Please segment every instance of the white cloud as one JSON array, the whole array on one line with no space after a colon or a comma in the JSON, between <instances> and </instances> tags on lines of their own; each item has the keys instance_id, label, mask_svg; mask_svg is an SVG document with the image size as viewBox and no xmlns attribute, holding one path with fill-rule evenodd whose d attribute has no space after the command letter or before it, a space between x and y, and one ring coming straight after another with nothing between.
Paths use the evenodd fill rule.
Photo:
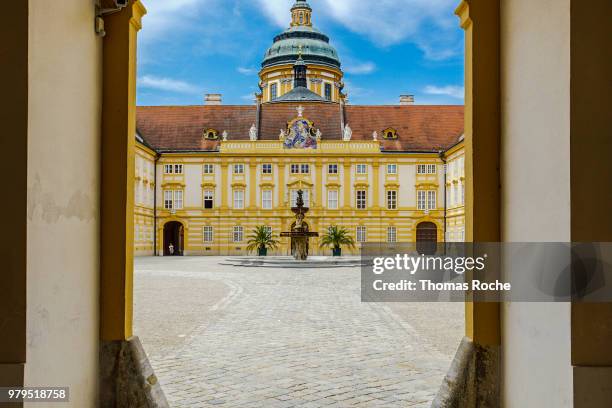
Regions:
<instances>
[{"instance_id":1,"label":"white cloud","mask_svg":"<svg viewBox=\"0 0 612 408\"><path fill-rule=\"evenodd\" d=\"M258 72L257 69L249 67L238 67L237 70L240 73L244 75L253 75L257 73Z\"/></svg>"},{"instance_id":2,"label":"white cloud","mask_svg":"<svg viewBox=\"0 0 612 408\"><path fill-rule=\"evenodd\" d=\"M465 95L464 87L451 85L447 86L438 86L430 85L425 87L424 93L431 95L436 95L449 96L453 98L459 99L463 99Z\"/></svg>"},{"instance_id":3,"label":"white cloud","mask_svg":"<svg viewBox=\"0 0 612 408\"><path fill-rule=\"evenodd\" d=\"M374 1L336 0L311 0L310 2L314 10L314 20L327 18L339 23L352 31L363 35L379 46L385 47L404 42L411 42L417 45L428 59L439 60L450 58L461 54L461 41L457 19L453 12L457 4L457 0L378 0ZM281 27L287 27L289 23L289 2L285 0L257 0L265 14L271 21Z\"/></svg>"},{"instance_id":4,"label":"white cloud","mask_svg":"<svg viewBox=\"0 0 612 408\"><path fill-rule=\"evenodd\" d=\"M344 72L355 75L360 75L373 73L376 69L376 64L372 62L362 62L364 63L349 64L344 65Z\"/></svg>"},{"instance_id":5,"label":"white cloud","mask_svg":"<svg viewBox=\"0 0 612 408\"><path fill-rule=\"evenodd\" d=\"M138 85L143 88L159 90L169 92L189 94L194 93L200 93L196 86L183 81L168 78L149 75L145 75L138 79Z\"/></svg>"}]
</instances>

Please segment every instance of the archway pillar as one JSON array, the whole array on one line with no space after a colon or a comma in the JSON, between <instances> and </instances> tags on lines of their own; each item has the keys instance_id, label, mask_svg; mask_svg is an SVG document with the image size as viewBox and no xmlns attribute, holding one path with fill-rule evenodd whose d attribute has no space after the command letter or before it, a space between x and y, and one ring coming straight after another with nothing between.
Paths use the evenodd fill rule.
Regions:
<instances>
[{"instance_id":1,"label":"archway pillar","mask_svg":"<svg viewBox=\"0 0 612 408\"><path fill-rule=\"evenodd\" d=\"M466 184L465 198L466 228L466 242L499 242L501 238L500 219L500 149L501 129L500 106L500 0L463 0L456 10L461 26L465 31L465 162ZM500 303L487 303L471 302L469 292L465 304L465 318L466 336L458 351L453 364L434 403L433 407L491 407L500 406L500 348L501 340Z\"/></svg>"},{"instance_id":2,"label":"archway pillar","mask_svg":"<svg viewBox=\"0 0 612 408\"><path fill-rule=\"evenodd\" d=\"M136 116L136 56L137 34L141 27L141 19L147 11L139 0L131 0L126 7L105 17L105 36L103 42L102 160L100 279L100 372L99 405L103 407L152 406L168 406L166 400L139 340L132 333L134 217L134 192ZM114 2L103 0L102 7L114 7Z\"/></svg>"}]
</instances>

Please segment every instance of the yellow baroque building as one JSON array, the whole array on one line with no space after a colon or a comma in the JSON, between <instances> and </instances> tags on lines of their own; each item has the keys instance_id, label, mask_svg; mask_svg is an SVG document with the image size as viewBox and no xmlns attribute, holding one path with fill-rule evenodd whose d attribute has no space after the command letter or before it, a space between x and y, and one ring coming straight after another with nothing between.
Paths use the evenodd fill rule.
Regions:
<instances>
[{"instance_id":1,"label":"yellow baroque building","mask_svg":"<svg viewBox=\"0 0 612 408\"><path fill-rule=\"evenodd\" d=\"M135 211L135 255L245 255L249 235L256 226L267 226L275 236L290 229L295 217L291 210L298 190L303 190L306 204L310 209L306 219L311 231L323 232L333 224L346 228L358 244L368 242L463 241L465 237L464 216L464 160L463 135L464 111L462 106L417 106L410 97L403 96L397 106L354 106L347 103L340 60L328 37L312 27L312 9L305 0L297 0L291 10L291 27L276 37L265 55L259 78L260 91L253 106L222 106L220 95L209 95L204 106L179 106L139 107L137 111ZM280 248L272 255L289 255L291 246L289 238L282 238ZM329 249L320 249L316 239L311 244L311 254L328 255ZM345 253L359 253L359 244L354 251L345 248Z\"/></svg>"}]
</instances>

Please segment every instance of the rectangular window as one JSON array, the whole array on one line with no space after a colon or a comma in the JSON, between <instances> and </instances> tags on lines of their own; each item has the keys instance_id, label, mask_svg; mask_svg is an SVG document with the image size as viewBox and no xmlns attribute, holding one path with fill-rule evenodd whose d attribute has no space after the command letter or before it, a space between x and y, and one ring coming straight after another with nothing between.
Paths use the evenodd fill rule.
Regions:
<instances>
[{"instance_id":1,"label":"rectangular window","mask_svg":"<svg viewBox=\"0 0 612 408\"><path fill-rule=\"evenodd\" d=\"M262 193L262 208L265 209L272 209L273 205L272 200L272 191L270 190L263 190Z\"/></svg>"},{"instance_id":2,"label":"rectangular window","mask_svg":"<svg viewBox=\"0 0 612 408\"><path fill-rule=\"evenodd\" d=\"M387 240L389 243L393 243L397 242L397 231L396 227L388 227L387 232Z\"/></svg>"},{"instance_id":3,"label":"rectangular window","mask_svg":"<svg viewBox=\"0 0 612 408\"><path fill-rule=\"evenodd\" d=\"M329 190L328 193L328 208L331 209L338 209L338 190Z\"/></svg>"},{"instance_id":4,"label":"rectangular window","mask_svg":"<svg viewBox=\"0 0 612 408\"><path fill-rule=\"evenodd\" d=\"M427 191L427 208L430 210L435 210L437 207L437 197L436 191Z\"/></svg>"},{"instance_id":5,"label":"rectangular window","mask_svg":"<svg viewBox=\"0 0 612 408\"><path fill-rule=\"evenodd\" d=\"M262 174L272 174L272 164L263 164L262 167Z\"/></svg>"},{"instance_id":6,"label":"rectangular window","mask_svg":"<svg viewBox=\"0 0 612 408\"><path fill-rule=\"evenodd\" d=\"M328 83L326 83L324 93L325 91L325 95L324 95L326 100L331 101L332 99L332 85Z\"/></svg>"},{"instance_id":7,"label":"rectangular window","mask_svg":"<svg viewBox=\"0 0 612 408\"><path fill-rule=\"evenodd\" d=\"M244 174L244 164L236 164L233 166L234 174Z\"/></svg>"},{"instance_id":8,"label":"rectangular window","mask_svg":"<svg viewBox=\"0 0 612 408\"><path fill-rule=\"evenodd\" d=\"M462 183L460 186L461 200L461 205L465 205L465 187Z\"/></svg>"},{"instance_id":9,"label":"rectangular window","mask_svg":"<svg viewBox=\"0 0 612 408\"><path fill-rule=\"evenodd\" d=\"M417 192L417 209L420 210L425 210L427 209L426 204L427 204L426 199L426 191L420 190L418 191Z\"/></svg>"},{"instance_id":10,"label":"rectangular window","mask_svg":"<svg viewBox=\"0 0 612 408\"><path fill-rule=\"evenodd\" d=\"M204 193L204 209L213 209L214 207L214 191L212 190L205 190Z\"/></svg>"},{"instance_id":11,"label":"rectangular window","mask_svg":"<svg viewBox=\"0 0 612 408\"><path fill-rule=\"evenodd\" d=\"M328 174L338 174L338 165L336 164L329 164L328 167Z\"/></svg>"},{"instance_id":12,"label":"rectangular window","mask_svg":"<svg viewBox=\"0 0 612 408\"><path fill-rule=\"evenodd\" d=\"M214 174L214 165L212 164L204 164L203 169L204 174Z\"/></svg>"},{"instance_id":13,"label":"rectangular window","mask_svg":"<svg viewBox=\"0 0 612 408\"><path fill-rule=\"evenodd\" d=\"M165 166L164 164L164 173L167 174L173 174L174 172L174 165L170 164L166 164Z\"/></svg>"},{"instance_id":14,"label":"rectangular window","mask_svg":"<svg viewBox=\"0 0 612 408\"><path fill-rule=\"evenodd\" d=\"M367 165L365 164L357 164L356 168L357 174L367 174Z\"/></svg>"},{"instance_id":15,"label":"rectangular window","mask_svg":"<svg viewBox=\"0 0 612 408\"><path fill-rule=\"evenodd\" d=\"M367 203L367 191L363 190L358 190L356 193L356 205L357 209L366 209Z\"/></svg>"},{"instance_id":16,"label":"rectangular window","mask_svg":"<svg viewBox=\"0 0 612 408\"><path fill-rule=\"evenodd\" d=\"M357 242L358 242L362 243L367 241L367 228L364 226L358 226L356 230L356 236Z\"/></svg>"},{"instance_id":17,"label":"rectangular window","mask_svg":"<svg viewBox=\"0 0 612 408\"><path fill-rule=\"evenodd\" d=\"M299 174L300 172L300 165L298 164L291 164L291 168L290 170L292 174Z\"/></svg>"},{"instance_id":18,"label":"rectangular window","mask_svg":"<svg viewBox=\"0 0 612 408\"><path fill-rule=\"evenodd\" d=\"M301 167L301 173L304 174L309 174L310 172L310 166L307 164L302 164Z\"/></svg>"},{"instance_id":19,"label":"rectangular window","mask_svg":"<svg viewBox=\"0 0 612 408\"><path fill-rule=\"evenodd\" d=\"M270 85L270 97L272 100L277 98L278 96L278 84L276 83L274 83Z\"/></svg>"},{"instance_id":20,"label":"rectangular window","mask_svg":"<svg viewBox=\"0 0 612 408\"><path fill-rule=\"evenodd\" d=\"M178 191L174 191L174 208L179 210L182 209L183 209L183 191L181 190L176 190Z\"/></svg>"},{"instance_id":21,"label":"rectangular window","mask_svg":"<svg viewBox=\"0 0 612 408\"><path fill-rule=\"evenodd\" d=\"M204 226L203 229L203 242L213 242L214 235L213 228L212 226Z\"/></svg>"},{"instance_id":22,"label":"rectangular window","mask_svg":"<svg viewBox=\"0 0 612 408\"><path fill-rule=\"evenodd\" d=\"M167 190L165 191L164 192L164 208L167 209L173 209L173 191L171 190Z\"/></svg>"},{"instance_id":23,"label":"rectangular window","mask_svg":"<svg viewBox=\"0 0 612 408\"><path fill-rule=\"evenodd\" d=\"M395 164L390 164L388 165L387 166L387 174L393 175L397 174L397 165Z\"/></svg>"},{"instance_id":24,"label":"rectangular window","mask_svg":"<svg viewBox=\"0 0 612 408\"><path fill-rule=\"evenodd\" d=\"M297 191L299 190L291 190L291 207L296 207L297 203ZM305 208L310 206L309 197L309 190L303 190L303 196L304 204Z\"/></svg>"},{"instance_id":25,"label":"rectangular window","mask_svg":"<svg viewBox=\"0 0 612 408\"><path fill-rule=\"evenodd\" d=\"M397 193L399 193L395 190L390 190L388 191L387 192L387 208L390 210L396 210L397 208Z\"/></svg>"},{"instance_id":26,"label":"rectangular window","mask_svg":"<svg viewBox=\"0 0 612 408\"><path fill-rule=\"evenodd\" d=\"M181 164L175 164L174 167L174 173L177 174L183 174L183 165Z\"/></svg>"},{"instance_id":27,"label":"rectangular window","mask_svg":"<svg viewBox=\"0 0 612 408\"><path fill-rule=\"evenodd\" d=\"M244 190L235 190L234 193L234 209L244 209Z\"/></svg>"},{"instance_id":28,"label":"rectangular window","mask_svg":"<svg viewBox=\"0 0 612 408\"><path fill-rule=\"evenodd\" d=\"M243 237L244 231L242 226L234 226L233 231L233 242L237 242L235 243L241 242L243 241Z\"/></svg>"},{"instance_id":29,"label":"rectangular window","mask_svg":"<svg viewBox=\"0 0 612 408\"><path fill-rule=\"evenodd\" d=\"M417 166L417 174L423 175L426 174L436 174L437 172L437 165L433 164L420 164L418 165Z\"/></svg>"}]
</instances>

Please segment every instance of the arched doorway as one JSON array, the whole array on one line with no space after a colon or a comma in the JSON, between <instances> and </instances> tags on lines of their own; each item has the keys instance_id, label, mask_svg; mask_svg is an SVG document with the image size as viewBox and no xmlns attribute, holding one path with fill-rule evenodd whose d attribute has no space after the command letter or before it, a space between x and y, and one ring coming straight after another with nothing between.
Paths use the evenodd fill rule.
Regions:
<instances>
[{"instance_id":1,"label":"arched doorway","mask_svg":"<svg viewBox=\"0 0 612 408\"><path fill-rule=\"evenodd\" d=\"M437 233L438 233L436 224L432 222L422 222L417 225L416 240L417 250L420 254L431 255L436 254L437 244Z\"/></svg>"},{"instance_id":2,"label":"arched doorway","mask_svg":"<svg viewBox=\"0 0 612 408\"><path fill-rule=\"evenodd\" d=\"M164 239L164 256L183 256L184 250L184 227L182 223L175 221L165 223L164 227L164 231L163 235Z\"/></svg>"}]
</instances>

